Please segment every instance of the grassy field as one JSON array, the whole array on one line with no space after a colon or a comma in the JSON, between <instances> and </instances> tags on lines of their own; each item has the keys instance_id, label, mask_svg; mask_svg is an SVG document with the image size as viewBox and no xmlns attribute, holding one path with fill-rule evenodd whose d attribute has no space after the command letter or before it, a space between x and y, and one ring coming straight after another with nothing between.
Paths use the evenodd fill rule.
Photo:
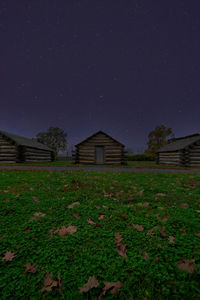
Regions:
<instances>
[{"instance_id":1,"label":"grassy field","mask_svg":"<svg viewBox=\"0 0 200 300\"><path fill-rule=\"evenodd\" d=\"M153 161L129 161L128 160L127 165L110 165L110 167L115 167L120 168L118 167L141 168L146 168L165 169L200 169L199 167L192 168L176 166L168 165L161 165L157 164ZM62 160L64 161L62 161L58 160L56 161L50 162L30 163L30 162L10 164L0 163L0 167L2 165L11 165L18 166L22 165L33 166L74 166L72 167L86 166L82 164L75 164L71 161ZM101 165L104 166L108 166L106 165Z\"/></svg>"},{"instance_id":2,"label":"grassy field","mask_svg":"<svg viewBox=\"0 0 200 300\"><path fill-rule=\"evenodd\" d=\"M71 171L67 172L5 171L0 172L0 299L113 299L139 299L143 300L158 299L200 299L200 175L144 173L124 173Z\"/></svg>"}]
</instances>

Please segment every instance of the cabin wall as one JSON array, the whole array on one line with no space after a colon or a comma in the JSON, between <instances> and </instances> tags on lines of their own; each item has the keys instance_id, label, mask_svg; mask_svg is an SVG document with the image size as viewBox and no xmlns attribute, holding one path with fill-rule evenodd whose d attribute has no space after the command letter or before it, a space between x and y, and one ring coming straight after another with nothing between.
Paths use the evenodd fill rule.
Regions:
<instances>
[{"instance_id":1,"label":"cabin wall","mask_svg":"<svg viewBox=\"0 0 200 300\"><path fill-rule=\"evenodd\" d=\"M95 159L95 146L104 146L104 158L105 156L104 164L108 165L115 164L121 164L126 163L126 156L124 151L124 147L103 134L99 134L86 141L82 144L78 146L77 145L76 151L74 154L75 163L84 164L96 164Z\"/></svg>"},{"instance_id":2,"label":"cabin wall","mask_svg":"<svg viewBox=\"0 0 200 300\"><path fill-rule=\"evenodd\" d=\"M189 149L187 151L188 160L187 163L189 167L200 167L200 143L197 143L189 147Z\"/></svg>"},{"instance_id":3,"label":"cabin wall","mask_svg":"<svg viewBox=\"0 0 200 300\"><path fill-rule=\"evenodd\" d=\"M16 162L17 150L15 143L11 141L6 137L4 137L1 133L0 135L0 163L14 163Z\"/></svg>"},{"instance_id":4,"label":"cabin wall","mask_svg":"<svg viewBox=\"0 0 200 300\"><path fill-rule=\"evenodd\" d=\"M51 151L44 150L40 149L37 149L32 147L24 146L21 150L21 160L28 162L33 162L52 161L52 155Z\"/></svg>"},{"instance_id":5,"label":"cabin wall","mask_svg":"<svg viewBox=\"0 0 200 300\"><path fill-rule=\"evenodd\" d=\"M161 164L178 165L176 166L181 165L182 161L181 162L182 155L183 154L179 151L174 152L176 151L172 152L160 152L158 155L158 163Z\"/></svg>"}]
</instances>

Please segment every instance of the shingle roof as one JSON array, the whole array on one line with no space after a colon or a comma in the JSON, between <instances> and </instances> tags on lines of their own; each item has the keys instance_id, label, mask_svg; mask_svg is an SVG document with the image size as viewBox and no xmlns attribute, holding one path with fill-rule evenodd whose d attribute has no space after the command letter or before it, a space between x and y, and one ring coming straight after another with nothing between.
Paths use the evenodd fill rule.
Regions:
<instances>
[{"instance_id":1,"label":"shingle roof","mask_svg":"<svg viewBox=\"0 0 200 300\"><path fill-rule=\"evenodd\" d=\"M124 145L116 140L115 139L104 132L100 130L100 131L97 132L93 134L81 142L75 145L75 147L81 144L94 136L100 133L102 133L106 135L107 137L111 138L111 139L119 144L121 144L123 147Z\"/></svg>"},{"instance_id":2,"label":"shingle roof","mask_svg":"<svg viewBox=\"0 0 200 300\"><path fill-rule=\"evenodd\" d=\"M41 143L37 142L36 139L33 139L20 136L13 134L0 130L0 132L3 136L4 135L9 138L13 141L18 145L33 147L39 149L52 151L54 151Z\"/></svg>"},{"instance_id":3,"label":"shingle roof","mask_svg":"<svg viewBox=\"0 0 200 300\"><path fill-rule=\"evenodd\" d=\"M200 134L194 134L192 135L191 135L175 139L173 140L175 141L170 140L169 139L170 143L159 149L156 153L162 152L175 151L183 149L188 146L198 141L200 141Z\"/></svg>"}]
</instances>

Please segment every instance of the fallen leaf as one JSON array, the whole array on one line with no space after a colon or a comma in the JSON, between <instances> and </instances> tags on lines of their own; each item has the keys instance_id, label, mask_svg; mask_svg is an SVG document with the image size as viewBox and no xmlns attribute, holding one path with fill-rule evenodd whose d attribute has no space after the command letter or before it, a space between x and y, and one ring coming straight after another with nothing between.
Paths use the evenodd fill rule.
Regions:
<instances>
[{"instance_id":1,"label":"fallen leaf","mask_svg":"<svg viewBox=\"0 0 200 300\"><path fill-rule=\"evenodd\" d=\"M196 236L200 238L200 232L198 233L194 233Z\"/></svg>"},{"instance_id":2,"label":"fallen leaf","mask_svg":"<svg viewBox=\"0 0 200 300\"><path fill-rule=\"evenodd\" d=\"M134 224L132 222L133 227L139 232L142 232L144 229L142 225Z\"/></svg>"},{"instance_id":3,"label":"fallen leaf","mask_svg":"<svg viewBox=\"0 0 200 300\"><path fill-rule=\"evenodd\" d=\"M200 210L196 210L196 212L200 214Z\"/></svg>"},{"instance_id":4,"label":"fallen leaf","mask_svg":"<svg viewBox=\"0 0 200 300\"><path fill-rule=\"evenodd\" d=\"M88 282L81 287L79 287L79 289L81 293L83 292L87 292L91 289L95 287L95 288L99 286L99 282L95 279L95 276L90 277L92 276L90 276Z\"/></svg>"},{"instance_id":5,"label":"fallen leaf","mask_svg":"<svg viewBox=\"0 0 200 300\"><path fill-rule=\"evenodd\" d=\"M69 205L68 204L68 208L72 208L76 205L80 205L80 203L81 202L77 201L73 203Z\"/></svg>"},{"instance_id":6,"label":"fallen leaf","mask_svg":"<svg viewBox=\"0 0 200 300\"><path fill-rule=\"evenodd\" d=\"M144 202L143 205L145 207L149 206L149 202Z\"/></svg>"},{"instance_id":7,"label":"fallen leaf","mask_svg":"<svg viewBox=\"0 0 200 300\"><path fill-rule=\"evenodd\" d=\"M148 230L149 231L145 234L152 237L154 236L154 233L151 231L154 229L152 229Z\"/></svg>"},{"instance_id":8,"label":"fallen leaf","mask_svg":"<svg viewBox=\"0 0 200 300\"><path fill-rule=\"evenodd\" d=\"M76 214L73 214L74 217L78 219L80 218L80 216Z\"/></svg>"},{"instance_id":9,"label":"fallen leaf","mask_svg":"<svg viewBox=\"0 0 200 300\"><path fill-rule=\"evenodd\" d=\"M145 260L148 260L149 259L149 255L148 254L146 251L143 251L142 254L143 255Z\"/></svg>"},{"instance_id":10,"label":"fallen leaf","mask_svg":"<svg viewBox=\"0 0 200 300\"><path fill-rule=\"evenodd\" d=\"M32 196L32 199L36 202L40 202L40 201L36 196Z\"/></svg>"},{"instance_id":11,"label":"fallen leaf","mask_svg":"<svg viewBox=\"0 0 200 300\"><path fill-rule=\"evenodd\" d=\"M77 231L78 227L71 225L73 223L69 223L67 228L66 229L67 232L71 234L73 234Z\"/></svg>"},{"instance_id":12,"label":"fallen leaf","mask_svg":"<svg viewBox=\"0 0 200 300\"><path fill-rule=\"evenodd\" d=\"M93 206L97 209L100 209L100 206Z\"/></svg>"},{"instance_id":13,"label":"fallen leaf","mask_svg":"<svg viewBox=\"0 0 200 300\"><path fill-rule=\"evenodd\" d=\"M118 232L116 233L115 234L115 239L116 237L115 243L117 246L117 251L119 255L125 258L127 257L126 250L127 244L124 245L122 242L123 239L122 234L121 236Z\"/></svg>"},{"instance_id":14,"label":"fallen leaf","mask_svg":"<svg viewBox=\"0 0 200 300\"><path fill-rule=\"evenodd\" d=\"M110 294L114 294L113 295L117 294L120 290L122 285L120 281L116 281L118 282L104 282L104 286L105 285L99 297L100 300L101 298L101 297L105 295L108 290L110 290Z\"/></svg>"},{"instance_id":15,"label":"fallen leaf","mask_svg":"<svg viewBox=\"0 0 200 300\"><path fill-rule=\"evenodd\" d=\"M163 228L158 228L160 232L162 237L166 237L167 236L165 232L164 231L165 227L161 227Z\"/></svg>"},{"instance_id":16,"label":"fallen leaf","mask_svg":"<svg viewBox=\"0 0 200 300\"><path fill-rule=\"evenodd\" d=\"M57 230L58 235L63 237L67 235L68 233L67 228L64 226L61 227L61 228Z\"/></svg>"},{"instance_id":17,"label":"fallen leaf","mask_svg":"<svg viewBox=\"0 0 200 300\"><path fill-rule=\"evenodd\" d=\"M4 258L2 258L3 260L8 261L12 261L12 260L15 256L15 255L14 251L13 254L11 251L7 251L4 255Z\"/></svg>"},{"instance_id":18,"label":"fallen leaf","mask_svg":"<svg viewBox=\"0 0 200 300\"><path fill-rule=\"evenodd\" d=\"M102 206L104 209L108 209L108 207L104 205Z\"/></svg>"},{"instance_id":19,"label":"fallen leaf","mask_svg":"<svg viewBox=\"0 0 200 300\"><path fill-rule=\"evenodd\" d=\"M31 263L28 263L24 265L26 268L24 272L25 273L29 272L30 273L36 273L37 269L37 264L33 264L31 267Z\"/></svg>"},{"instance_id":20,"label":"fallen leaf","mask_svg":"<svg viewBox=\"0 0 200 300\"><path fill-rule=\"evenodd\" d=\"M174 241L175 237L171 236L169 236L168 239L170 243L176 243Z\"/></svg>"},{"instance_id":21,"label":"fallen leaf","mask_svg":"<svg viewBox=\"0 0 200 300\"><path fill-rule=\"evenodd\" d=\"M193 273L194 271L195 261L194 259L192 260L183 259L179 261L177 265L177 266L179 269L187 271L189 273Z\"/></svg>"},{"instance_id":22,"label":"fallen leaf","mask_svg":"<svg viewBox=\"0 0 200 300\"><path fill-rule=\"evenodd\" d=\"M182 206L180 207L184 208L188 208L188 204L186 203L184 203L180 205Z\"/></svg>"},{"instance_id":23,"label":"fallen leaf","mask_svg":"<svg viewBox=\"0 0 200 300\"><path fill-rule=\"evenodd\" d=\"M101 220L103 220L105 217L105 215L100 215L98 219Z\"/></svg>"},{"instance_id":24,"label":"fallen leaf","mask_svg":"<svg viewBox=\"0 0 200 300\"><path fill-rule=\"evenodd\" d=\"M162 193L157 193L156 196L166 196L166 194Z\"/></svg>"},{"instance_id":25,"label":"fallen leaf","mask_svg":"<svg viewBox=\"0 0 200 300\"><path fill-rule=\"evenodd\" d=\"M186 229L183 229L183 233L181 234L182 236L186 235Z\"/></svg>"},{"instance_id":26,"label":"fallen leaf","mask_svg":"<svg viewBox=\"0 0 200 300\"><path fill-rule=\"evenodd\" d=\"M42 287L42 291L52 291L52 289L58 286L58 282L52 279L52 271L51 273L47 273L45 276L44 281L44 286Z\"/></svg>"},{"instance_id":27,"label":"fallen leaf","mask_svg":"<svg viewBox=\"0 0 200 300\"><path fill-rule=\"evenodd\" d=\"M33 215L36 217L44 217L46 214L39 212L37 212Z\"/></svg>"},{"instance_id":28,"label":"fallen leaf","mask_svg":"<svg viewBox=\"0 0 200 300\"><path fill-rule=\"evenodd\" d=\"M95 222L90 219L87 219L88 224L97 224Z\"/></svg>"}]
</instances>

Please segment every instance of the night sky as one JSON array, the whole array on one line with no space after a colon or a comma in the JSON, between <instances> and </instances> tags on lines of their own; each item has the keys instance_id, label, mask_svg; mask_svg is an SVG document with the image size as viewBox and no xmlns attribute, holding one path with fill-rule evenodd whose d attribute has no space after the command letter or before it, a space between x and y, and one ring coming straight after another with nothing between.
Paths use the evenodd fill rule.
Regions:
<instances>
[{"instance_id":1,"label":"night sky","mask_svg":"<svg viewBox=\"0 0 200 300\"><path fill-rule=\"evenodd\" d=\"M47 130L49 126L61 127L67 133L68 147L76 144L99 130L104 131L137 153L142 152L147 146L148 133L158 125L162 124L173 129L176 137L192 134L200 132L200 0L174 0L78 0L0 0L0 129L27 137L34 137L38 132Z\"/></svg>"}]
</instances>

